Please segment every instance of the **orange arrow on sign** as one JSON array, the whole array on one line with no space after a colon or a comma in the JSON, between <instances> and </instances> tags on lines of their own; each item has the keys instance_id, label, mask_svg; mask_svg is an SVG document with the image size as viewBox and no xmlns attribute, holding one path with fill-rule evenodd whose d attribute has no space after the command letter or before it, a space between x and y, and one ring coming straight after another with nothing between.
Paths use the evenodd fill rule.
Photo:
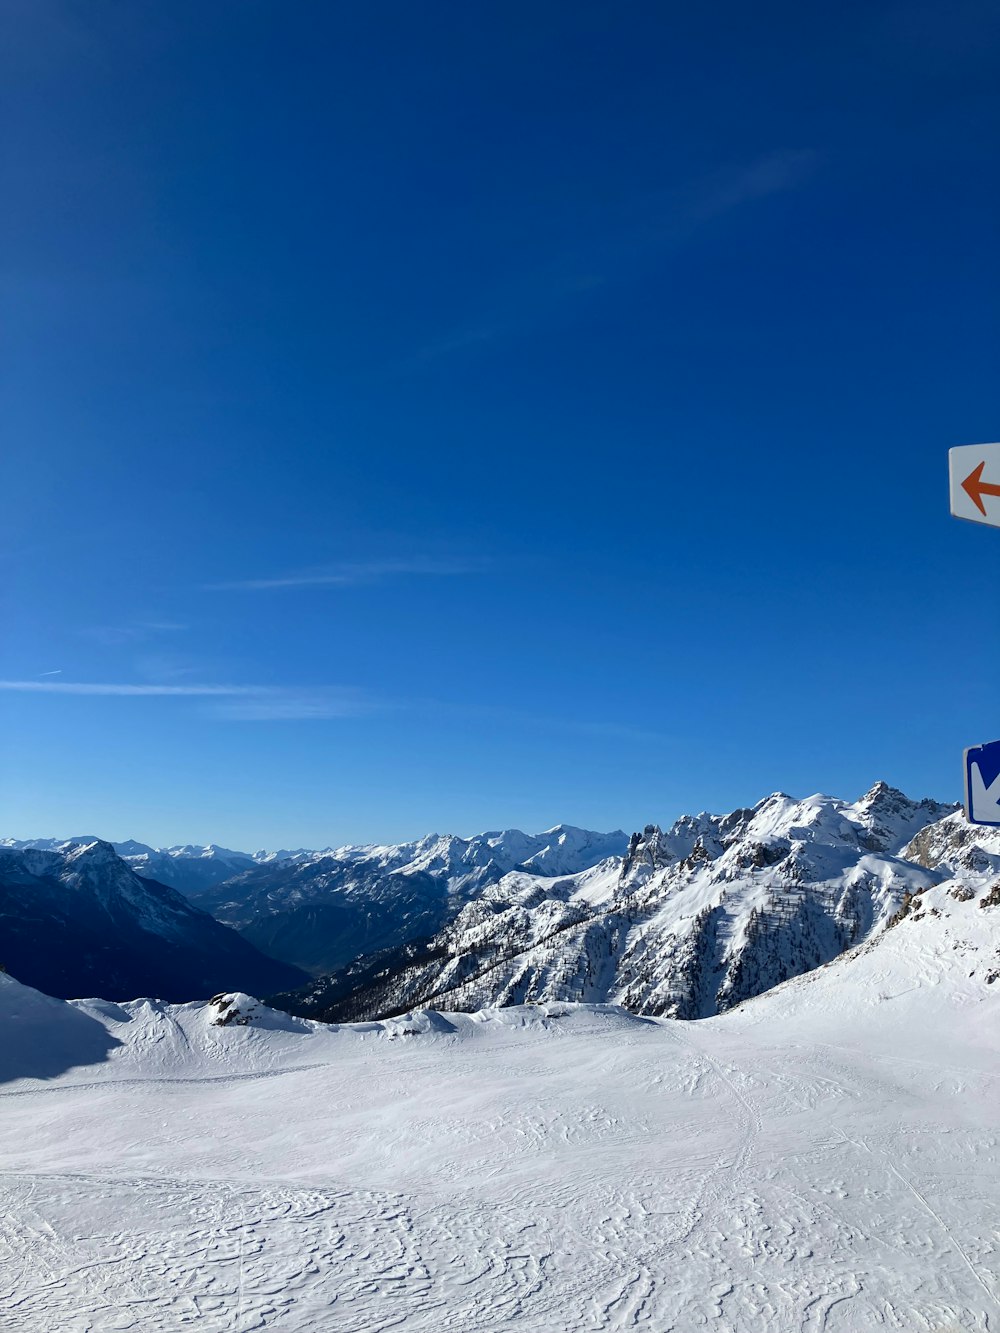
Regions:
<instances>
[{"instance_id":1,"label":"orange arrow on sign","mask_svg":"<svg viewBox=\"0 0 1000 1333\"><path fill-rule=\"evenodd\" d=\"M982 482L982 475L985 465L985 459L966 477L962 483L963 488L984 516L987 512L982 499L983 495L1000 496L1000 485Z\"/></svg>"}]
</instances>

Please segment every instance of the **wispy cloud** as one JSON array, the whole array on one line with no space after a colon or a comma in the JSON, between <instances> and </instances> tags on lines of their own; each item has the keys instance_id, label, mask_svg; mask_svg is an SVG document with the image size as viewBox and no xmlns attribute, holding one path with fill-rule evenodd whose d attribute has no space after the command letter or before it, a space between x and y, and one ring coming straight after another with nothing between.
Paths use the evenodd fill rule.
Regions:
<instances>
[{"instance_id":1,"label":"wispy cloud","mask_svg":"<svg viewBox=\"0 0 1000 1333\"><path fill-rule=\"evenodd\" d=\"M56 669L39 673L39 677L45 677L54 676L62 674L62 669Z\"/></svg>"},{"instance_id":2,"label":"wispy cloud","mask_svg":"<svg viewBox=\"0 0 1000 1333\"><path fill-rule=\"evenodd\" d=\"M803 187L819 165L819 154L810 148L779 148L739 162L726 164L668 188L629 193L587 209L571 198L552 201L545 217L534 217L534 229L559 241L553 249L547 241L546 250L494 292L483 296L481 307L467 322L447 329L415 351L405 364L411 367L489 344L541 322L559 317L567 307L616 281L632 280L672 251L680 251L706 224L765 199Z\"/></svg>"},{"instance_id":3,"label":"wispy cloud","mask_svg":"<svg viewBox=\"0 0 1000 1333\"><path fill-rule=\"evenodd\" d=\"M257 721L338 718L357 717L373 711L378 706L361 692L348 689L327 689L319 691L276 691L226 700L214 709L216 715L235 720Z\"/></svg>"},{"instance_id":4,"label":"wispy cloud","mask_svg":"<svg viewBox=\"0 0 1000 1333\"><path fill-rule=\"evenodd\" d=\"M160 697L208 700L214 715L225 719L256 721L356 717L373 711L380 705L362 690L347 686L288 687L218 684L153 684L34 680L0 680L0 691L69 696L140 698Z\"/></svg>"},{"instance_id":5,"label":"wispy cloud","mask_svg":"<svg viewBox=\"0 0 1000 1333\"><path fill-rule=\"evenodd\" d=\"M359 562L347 562L281 575L221 582L205 585L207 590L215 591L284 589L306 587L344 587L381 582L389 578L408 576L451 576L478 572L484 566L467 560L417 559L393 559Z\"/></svg>"},{"instance_id":6,"label":"wispy cloud","mask_svg":"<svg viewBox=\"0 0 1000 1333\"><path fill-rule=\"evenodd\" d=\"M0 691L101 696L143 697L148 696L228 696L255 695L261 693L260 687L205 684L179 685L56 681L55 680L0 680Z\"/></svg>"},{"instance_id":7,"label":"wispy cloud","mask_svg":"<svg viewBox=\"0 0 1000 1333\"><path fill-rule=\"evenodd\" d=\"M755 201L797 188L803 184L816 167L819 155L812 149L785 149L763 155L749 162L715 171L693 182L678 192L675 201L680 218L690 225L723 215Z\"/></svg>"},{"instance_id":8,"label":"wispy cloud","mask_svg":"<svg viewBox=\"0 0 1000 1333\"><path fill-rule=\"evenodd\" d=\"M135 672L143 681L153 684L175 684L196 681L206 675L204 664L191 657L183 657L162 653L139 653L134 656L133 667Z\"/></svg>"},{"instance_id":9,"label":"wispy cloud","mask_svg":"<svg viewBox=\"0 0 1000 1333\"><path fill-rule=\"evenodd\" d=\"M595 718L546 715L490 703L458 703L453 701L375 697L359 687L339 685L301 686L277 686L207 683L191 684L69 681L46 679L0 680L0 691L43 695L118 698L170 698L202 701L212 717L236 721L267 721L354 718L388 710L400 710L474 722L523 726L546 731L571 733L644 744L671 739L643 725Z\"/></svg>"},{"instance_id":10,"label":"wispy cloud","mask_svg":"<svg viewBox=\"0 0 1000 1333\"><path fill-rule=\"evenodd\" d=\"M545 731L607 738L624 742L668 743L673 737L636 723L542 714L513 707L483 703L462 703L424 698L411 701L410 707L427 714L489 723L510 724Z\"/></svg>"},{"instance_id":11,"label":"wispy cloud","mask_svg":"<svg viewBox=\"0 0 1000 1333\"><path fill-rule=\"evenodd\" d=\"M181 632L188 628L186 624L165 620L135 620L124 624L114 625L91 626L82 631L88 637L106 646L114 646L145 641L161 634Z\"/></svg>"}]
</instances>

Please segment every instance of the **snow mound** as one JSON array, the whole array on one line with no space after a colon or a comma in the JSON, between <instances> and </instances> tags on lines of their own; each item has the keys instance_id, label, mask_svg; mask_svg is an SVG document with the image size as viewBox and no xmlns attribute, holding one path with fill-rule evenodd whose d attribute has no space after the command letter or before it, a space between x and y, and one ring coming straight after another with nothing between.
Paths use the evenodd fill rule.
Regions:
<instances>
[{"instance_id":1,"label":"snow mound","mask_svg":"<svg viewBox=\"0 0 1000 1333\"><path fill-rule=\"evenodd\" d=\"M71 1003L53 998L20 983L6 973L0 973L0 1084L20 1079L52 1080L73 1068L104 1063L121 1044L97 1014L91 1015Z\"/></svg>"}]
</instances>

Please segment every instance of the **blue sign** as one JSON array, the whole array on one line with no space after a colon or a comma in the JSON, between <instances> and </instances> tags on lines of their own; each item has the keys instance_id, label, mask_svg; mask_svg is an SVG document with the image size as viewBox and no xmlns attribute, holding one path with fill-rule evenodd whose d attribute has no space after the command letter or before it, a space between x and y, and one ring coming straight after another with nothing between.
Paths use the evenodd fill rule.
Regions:
<instances>
[{"instance_id":1,"label":"blue sign","mask_svg":"<svg viewBox=\"0 0 1000 1333\"><path fill-rule=\"evenodd\" d=\"M968 820L973 823L1000 826L1000 741L996 741L964 750L965 780L965 809Z\"/></svg>"}]
</instances>

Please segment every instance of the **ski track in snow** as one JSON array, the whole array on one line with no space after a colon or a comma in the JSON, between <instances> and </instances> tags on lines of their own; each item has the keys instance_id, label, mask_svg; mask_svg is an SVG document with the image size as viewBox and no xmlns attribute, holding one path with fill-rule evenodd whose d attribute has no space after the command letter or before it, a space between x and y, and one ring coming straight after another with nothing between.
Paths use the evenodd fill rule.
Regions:
<instances>
[{"instance_id":1,"label":"ski track in snow","mask_svg":"<svg viewBox=\"0 0 1000 1333\"><path fill-rule=\"evenodd\" d=\"M994 1076L951 1061L929 1093L915 1061L820 1044L786 1042L723 1024L643 1024L585 1009L520 1029L489 1022L395 1039L360 1029L329 1038L324 1060L302 1060L326 1035L299 1037L231 1028L218 1037L159 1015L134 1040L128 1060L0 1088L0 1323L5 1333L248 1333L255 1329L358 1333L397 1329L478 1333L648 1329L650 1333L897 1330L982 1333L1000 1328L1000 1198ZM266 1043L275 1034L285 1043L286 1067L253 1069L254 1058L279 1059Z\"/></svg>"}]
</instances>

